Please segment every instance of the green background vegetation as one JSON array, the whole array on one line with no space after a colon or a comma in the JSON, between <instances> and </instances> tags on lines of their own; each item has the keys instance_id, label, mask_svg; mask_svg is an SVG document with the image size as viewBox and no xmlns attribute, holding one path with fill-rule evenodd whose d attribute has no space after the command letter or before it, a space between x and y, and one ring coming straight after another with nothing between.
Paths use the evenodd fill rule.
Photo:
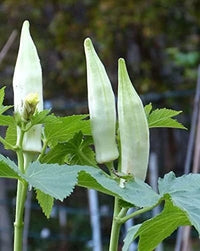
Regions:
<instances>
[{"instance_id":1,"label":"green background vegetation","mask_svg":"<svg viewBox=\"0 0 200 251\"><path fill-rule=\"evenodd\" d=\"M19 36L22 23L27 18L31 23L31 32L39 53L43 70L45 99L52 100L56 98L60 100L64 99L68 101L85 102L87 94L85 58L83 48L83 42L86 37L91 37L100 57L104 62L115 91L117 87L117 61L119 57L124 57L127 62L130 76L140 94L160 94L170 91L177 93L194 90L196 84L197 68L200 61L199 51L200 47L200 18L199 14L200 0L101 0L51 0L47 1L37 0L5 0L0 2L0 48L2 48L13 30L18 30L18 36L0 66L0 78L1 85L7 85L7 98L10 105L12 101L12 77L19 44ZM175 143L172 131L161 134L159 131L151 134L163 142L164 148L169 143L170 149L161 154L161 158L166 158L164 172L169 171L171 167L178 167L173 154L186 145L179 142L179 146ZM68 226L65 230L67 234L71 232L71 237L79 236L81 232L86 239L91 235L89 224L86 220L87 216L81 215L71 217L69 214ZM57 219L52 219L48 221L35 209L32 214L30 231L39 232L41 228L46 226L52 229L56 233L63 230L57 226ZM158 105L171 107L183 110L190 115L193 99L187 97L179 99L160 99ZM77 189L72 197L65 201L64 205L75 207L87 207L87 197L85 191ZM55 250L55 243L61 245L58 241L38 241L33 236L29 240L34 251L37 245L41 245L42 250ZM83 243L76 240L63 244L70 250L83 250ZM102 219L102 231L105 243L109 235L110 221ZM100 195L100 204L109 204L111 199ZM153 146L154 151L160 146ZM186 138L178 134L179 138ZM171 244L172 238L167 244ZM179 155L179 159L183 158Z\"/></svg>"}]
</instances>

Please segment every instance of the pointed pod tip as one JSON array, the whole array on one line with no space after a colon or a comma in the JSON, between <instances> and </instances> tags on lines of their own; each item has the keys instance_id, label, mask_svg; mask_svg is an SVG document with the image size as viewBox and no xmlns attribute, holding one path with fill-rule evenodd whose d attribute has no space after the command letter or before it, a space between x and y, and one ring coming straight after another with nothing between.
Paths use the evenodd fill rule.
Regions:
<instances>
[{"instance_id":1,"label":"pointed pod tip","mask_svg":"<svg viewBox=\"0 0 200 251\"><path fill-rule=\"evenodd\" d=\"M126 70L126 63L124 59L125 58L119 58L118 63L119 71L124 70Z\"/></svg>"},{"instance_id":2,"label":"pointed pod tip","mask_svg":"<svg viewBox=\"0 0 200 251\"><path fill-rule=\"evenodd\" d=\"M29 29L30 24L28 20L25 20L23 23L23 27Z\"/></svg>"},{"instance_id":3,"label":"pointed pod tip","mask_svg":"<svg viewBox=\"0 0 200 251\"><path fill-rule=\"evenodd\" d=\"M89 37L84 40L84 45L85 49L92 49L93 45L91 39Z\"/></svg>"},{"instance_id":4,"label":"pointed pod tip","mask_svg":"<svg viewBox=\"0 0 200 251\"><path fill-rule=\"evenodd\" d=\"M125 63L125 62L124 58L119 58L118 61L119 65L121 63Z\"/></svg>"}]
</instances>

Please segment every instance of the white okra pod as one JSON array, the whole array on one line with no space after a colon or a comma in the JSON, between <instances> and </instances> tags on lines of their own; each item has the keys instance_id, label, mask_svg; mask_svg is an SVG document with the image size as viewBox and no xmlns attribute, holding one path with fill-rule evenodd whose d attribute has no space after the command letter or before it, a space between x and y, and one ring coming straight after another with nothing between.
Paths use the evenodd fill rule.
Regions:
<instances>
[{"instance_id":1,"label":"white okra pod","mask_svg":"<svg viewBox=\"0 0 200 251\"><path fill-rule=\"evenodd\" d=\"M90 39L88 37L84 43L85 52L86 56L87 72L88 98L89 109L92 131L94 142L96 155L96 159L98 163L104 163L112 161L118 158L118 150L116 142L116 111L115 98L110 81L108 77L104 67L96 52Z\"/></svg>"},{"instance_id":2,"label":"white okra pod","mask_svg":"<svg viewBox=\"0 0 200 251\"><path fill-rule=\"evenodd\" d=\"M43 110L43 102L42 79L42 72L40 62L35 45L34 44L29 31L29 22L25 21L23 24L21 33L19 49L13 77L14 103L14 108L15 112L19 114L23 119L25 114L26 114L30 111L25 111L29 105L29 109L34 109L37 107L38 112ZM23 150L30 152L40 152L42 147L41 142L41 132L42 128L40 124L32 127L29 131L25 133L23 143ZM19 140L20 130L21 129L17 128L17 140ZM35 108L30 108L35 105Z\"/></svg>"},{"instance_id":3,"label":"white okra pod","mask_svg":"<svg viewBox=\"0 0 200 251\"><path fill-rule=\"evenodd\" d=\"M145 180L148 165L149 153L149 130L147 121L145 113L142 102L140 98L134 88L129 78L124 59L119 59L118 78L119 83L118 88L118 105L119 127L121 150L121 171L126 174L132 174L136 177Z\"/></svg>"}]
</instances>

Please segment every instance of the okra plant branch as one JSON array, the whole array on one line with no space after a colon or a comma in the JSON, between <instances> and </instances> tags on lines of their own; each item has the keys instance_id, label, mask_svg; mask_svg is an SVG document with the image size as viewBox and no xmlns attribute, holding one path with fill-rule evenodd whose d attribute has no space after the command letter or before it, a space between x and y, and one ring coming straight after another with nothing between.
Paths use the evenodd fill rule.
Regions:
<instances>
[{"instance_id":1,"label":"okra plant branch","mask_svg":"<svg viewBox=\"0 0 200 251\"><path fill-rule=\"evenodd\" d=\"M117 221L122 224L129 220L130 219L131 219L139 215L147 212L152 210L154 208L158 206L161 202L160 200L158 203L150 207L146 207L139 209L128 215L121 217L121 215L119 215L116 217L116 221Z\"/></svg>"}]
</instances>

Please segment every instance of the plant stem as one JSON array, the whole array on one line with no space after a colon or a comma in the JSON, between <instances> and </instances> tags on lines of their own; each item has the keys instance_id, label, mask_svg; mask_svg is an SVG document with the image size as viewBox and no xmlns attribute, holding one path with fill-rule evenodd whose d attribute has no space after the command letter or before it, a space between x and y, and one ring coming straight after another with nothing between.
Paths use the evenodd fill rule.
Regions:
<instances>
[{"instance_id":1,"label":"plant stem","mask_svg":"<svg viewBox=\"0 0 200 251\"><path fill-rule=\"evenodd\" d=\"M14 251L22 251L23 229L23 217L24 209L26 198L28 186L28 183L25 181L18 180L17 188L16 205L15 219L14 226ZM18 141L17 147L17 151L18 167L21 172L24 173L25 171L24 161L23 152L22 146L24 133L21 129L20 131L20 135Z\"/></svg>"},{"instance_id":2,"label":"plant stem","mask_svg":"<svg viewBox=\"0 0 200 251\"><path fill-rule=\"evenodd\" d=\"M42 150L37 159L39 161L40 161L42 157L43 157L45 153L47 148L48 142L49 141L45 140L44 139L43 144Z\"/></svg>"},{"instance_id":3,"label":"plant stem","mask_svg":"<svg viewBox=\"0 0 200 251\"><path fill-rule=\"evenodd\" d=\"M121 225L122 223L117 220L118 217L122 217L126 214L127 210L123 208L121 210L121 207L119 205L119 199L116 197L115 196L114 209L113 220L112 225L110 241L109 251L116 251L118 250L118 246L120 231Z\"/></svg>"},{"instance_id":4,"label":"plant stem","mask_svg":"<svg viewBox=\"0 0 200 251\"><path fill-rule=\"evenodd\" d=\"M117 218L116 216L116 220L121 224L125 223L127 221L132 218L134 218L134 217L146 212L151 210L156 207L156 206L160 204L161 201L159 199L159 202L154 205L150 207L145 207L138 210L130 214L123 217L122 218L118 216Z\"/></svg>"},{"instance_id":5,"label":"plant stem","mask_svg":"<svg viewBox=\"0 0 200 251\"><path fill-rule=\"evenodd\" d=\"M23 230L24 223L23 222L23 217L24 209L26 198L27 191L28 185L26 182L21 182L23 181L18 180L17 193L16 206L16 210L14 228L14 251L22 251Z\"/></svg>"}]
</instances>

